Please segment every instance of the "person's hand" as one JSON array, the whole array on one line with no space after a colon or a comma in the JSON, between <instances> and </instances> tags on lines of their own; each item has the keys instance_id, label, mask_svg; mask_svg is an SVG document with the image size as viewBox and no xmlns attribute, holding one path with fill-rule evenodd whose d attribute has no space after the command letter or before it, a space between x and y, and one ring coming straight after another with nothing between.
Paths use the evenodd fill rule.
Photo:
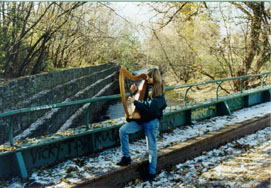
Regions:
<instances>
[{"instance_id":1,"label":"person's hand","mask_svg":"<svg viewBox=\"0 0 271 188\"><path fill-rule=\"evenodd\" d=\"M130 90L133 92L137 91L137 87L134 83L132 86L131 84Z\"/></svg>"},{"instance_id":2,"label":"person's hand","mask_svg":"<svg viewBox=\"0 0 271 188\"><path fill-rule=\"evenodd\" d=\"M142 74L141 78L142 76L142 79L146 80L147 76L147 74Z\"/></svg>"},{"instance_id":3,"label":"person's hand","mask_svg":"<svg viewBox=\"0 0 271 188\"><path fill-rule=\"evenodd\" d=\"M130 96L129 95L128 100L131 104L132 103L135 101L135 98Z\"/></svg>"}]
</instances>

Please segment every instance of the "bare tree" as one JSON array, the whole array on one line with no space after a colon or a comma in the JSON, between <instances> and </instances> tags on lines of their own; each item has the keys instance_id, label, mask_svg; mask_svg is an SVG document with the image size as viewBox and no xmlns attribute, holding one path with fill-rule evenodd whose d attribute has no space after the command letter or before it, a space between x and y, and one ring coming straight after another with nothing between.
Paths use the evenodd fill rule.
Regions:
<instances>
[{"instance_id":1,"label":"bare tree","mask_svg":"<svg viewBox=\"0 0 271 188\"><path fill-rule=\"evenodd\" d=\"M212 51L220 65L230 76L241 76L249 74L253 74L259 73L266 63L270 62L270 55L271 51L269 38L270 32L270 12L268 16L268 13L271 9L264 6L267 5L263 2L244 2L240 3L232 2L231 4L237 9L241 11L241 15L234 17L235 20L239 20L239 22L242 27L242 32L232 32L230 28L225 27L227 32L225 37L219 42L217 46L212 47ZM241 81L233 82L235 90L240 90ZM220 11L222 16L227 23L227 20L225 14L227 13ZM247 88L248 86L248 82L244 82L244 87Z\"/></svg>"},{"instance_id":2,"label":"bare tree","mask_svg":"<svg viewBox=\"0 0 271 188\"><path fill-rule=\"evenodd\" d=\"M159 4L149 4L155 12L156 11L160 19L155 22L156 26L156 34L157 30L174 26L178 32L178 36L191 52L184 51L180 53L187 53L184 56L186 60L191 59L194 66L189 66L189 61L184 64L180 63L176 64L172 64L172 53L165 53L165 42L161 51L166 57L166 61L172 70L177 70L178 64L182 65L182 69L193 70L192 72L196 72L206 76L212 79L217 79L230 76L232 77L261 72L263 67L270 62L270 43L269 39L270 33L270 5L265 2L233 2L229 3L202 3L163 3L164 7ZM206 36L199 34L200 26L205 22L196 22L196 20L201 20L205 17L209 18L207 22L213 25L209 27L207 32L203 32ZM218 33L212 31L224 22L224 29L226 32L221 39ZM241 82L233 82L235 90L239 90ZM232 21L239 27L228 27ZM184 33L188 27L192 31L188 34ZM220 12L221 20L215 20ZM222 10L222 6L229 9L226 11ZM185 70L182 75L190 72ZM243 87L247 87L247 82L245 82ZM194 60L189 58L194 55ZM193 37L196 33L199 37ZM197 41L200 37L201 43ZM230 11L235 12L233 15ZM200 45L202 47L195 48ZM192 55L187 55L192 52ZM194 26L198 23L197 27ZM219 5L218 7L213 5Z\"/></svg>"}]
</instances>

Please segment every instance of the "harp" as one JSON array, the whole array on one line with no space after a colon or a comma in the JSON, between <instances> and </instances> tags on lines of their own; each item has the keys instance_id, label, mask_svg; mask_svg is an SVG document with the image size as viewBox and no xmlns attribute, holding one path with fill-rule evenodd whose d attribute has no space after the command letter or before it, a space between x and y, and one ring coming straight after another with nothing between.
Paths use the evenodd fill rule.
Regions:
<instances>
[{"instance_id":1,"label":"harp","mask_svg":"<svg viewBox=\"0 0 271 188\"><path fill-rule=\"evenodd\" d=\"M137 93L135 95L135 100L143 100L146 90L147 83L145 79L146 77L146 75L145 74L141 74L137 76L132 75L126 68L122 66L120 70L119 77L119 86L120 90L121 98L123 105L126 117L130 119L140 119L141 117L141 116L138 110L136 109L134 104L132 103L127 107L126 97L125 88L125 79L127 79L136 82L134 81L142 80L139 85Z\"/></svg>"}]
</instances>

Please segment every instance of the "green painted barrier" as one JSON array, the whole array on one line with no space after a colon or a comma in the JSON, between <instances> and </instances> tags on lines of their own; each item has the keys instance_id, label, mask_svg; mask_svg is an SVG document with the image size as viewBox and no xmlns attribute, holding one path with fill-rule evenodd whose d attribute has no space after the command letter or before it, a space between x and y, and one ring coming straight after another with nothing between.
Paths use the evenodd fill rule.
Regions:
<instances>
[{"instance_id":1,"label":"green painted barrier","mask_svg":"<svg viewBox=\"0 0 271 188\"><path fill-rule=\"evenodd\" d=\"M27 177L27 169L29 169L56 162L64 159L82 155L95 153L101 151L106 148L119 145L119 140L118 131L122 124L125 123L125 118L114 120L109 120L101 123L100 125L96 124L89 125L88 115L89 108L86 113L86 127L66 130L63 134L57 133L47 137L37 139L33 139L28 142L19 144L15 144L13 138L13 126L11 121L9 126L10 146L10 151L6 151L0 152L0 177L8 177L18 175L24 178ZM164 117L160 121L160 125L159 129L161 133L190 123L194 120L199 120L215 116L226 115L231 115L231 111L265 102L270 101L271 85L264 86L263 81L271 72L265 73L225 79L178 86L167 87L166 91L181 88L187 88L185 94L185 106L169 108L165 113ZM259 77L262 76L261 85L261 89L252 89L225 96L218 97L218 89L222 82L240 79L246 79L252 77ZM120 98L120 95L113 95L68 102L21 109L11 111L0 114L0 118L3 118L20 114L42 110L89 103L102 100L110 100ZM191 105L186 105L186 98L190 89L195 86L209 84L212 83L217 83L216 98L203 101L197 104ZM131 139L136 139L144 136L143 132L139 132L131 136Z\"/></svg>"}]
</instances>

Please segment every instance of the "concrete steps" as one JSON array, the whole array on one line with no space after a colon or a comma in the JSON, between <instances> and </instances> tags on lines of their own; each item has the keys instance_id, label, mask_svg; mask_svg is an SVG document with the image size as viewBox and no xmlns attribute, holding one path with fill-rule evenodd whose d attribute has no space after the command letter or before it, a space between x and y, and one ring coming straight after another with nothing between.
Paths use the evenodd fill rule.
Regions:
<instances>
[{"instance_id":1,"label":"concrete steps","mask_svg":"<svg viewBox=\"0 0 271 188\"><path fill-rule=\"evenodd\" d=\"M20 97L13 96L16 102L15 109L59 103L89 98L99 95L100 96L114 94L118 85L116 81L119 66L110 62L108 64L86 68L78 69L70 71L68 70L54 73L57 75L62 75L63 81L57 77L57 81L53 80L51 81L50 78L56 78L56 76L52 74L51 76L46 75L46 78L40 79L39 78L40 90L36 90L36 94L31 89L28 94L23 94L28 99L23 99ZM66 127L76 126L75 123L81 123L84 115L79 116L75 119L78 121L72 121L69 126L65 123L78 109L83 108L80 106L72 106L64 108L59 108L35 112L30 114L29 113L18 115L11 118L14 126L14 131L15 139L24 139L27 137L33 137L40 136L56 132L59 129L65 124ZM7 118L0 122L2 130L6 130L4 134L0 134L0 144L8 140L8 124L11 119ZM100 103L98 109L96 105L92 113L100 112L103 109ZM104 91L100 92L103 88L111 84L111 87ZM22 81L18 81L17 84L22 83ZM24 79L29 80L29 77ZM46 83L48 82L52 82L51 84ZM37 77L41 77L39 74ZM25 87L29 89L29 86ZM81 114L84 114L82 110Z\"/></svg>"}]
</instances>

